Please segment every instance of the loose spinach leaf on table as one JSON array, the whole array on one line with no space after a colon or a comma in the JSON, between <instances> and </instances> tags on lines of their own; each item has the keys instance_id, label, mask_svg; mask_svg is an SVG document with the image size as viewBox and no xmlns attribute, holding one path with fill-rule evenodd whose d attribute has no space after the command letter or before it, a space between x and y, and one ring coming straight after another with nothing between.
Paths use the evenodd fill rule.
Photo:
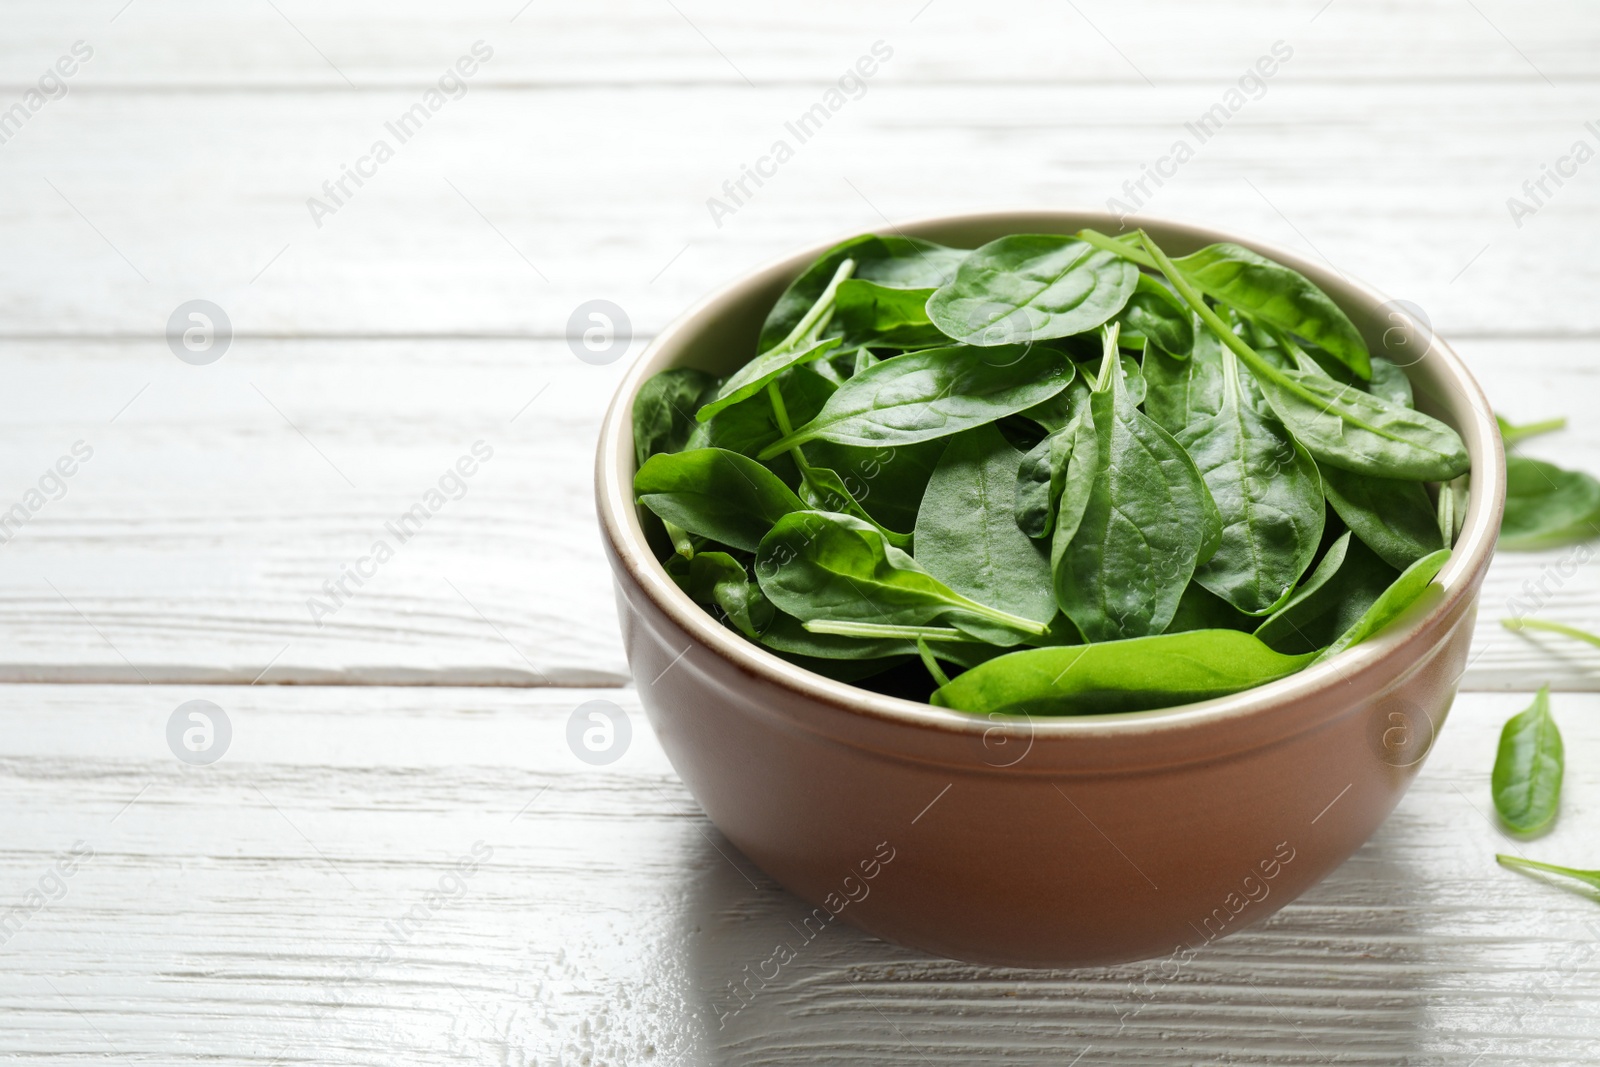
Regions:
<instances>
[{"instance_id":1,"label":"loose spinach leaf on table","mask_svg":"<svg viewBox=\"0 0 1600 1067\"><path fill-rule=\"evenodd\" d=\"M642 503L665 521L687 531L745 551L755 551L773 524L788 513L805 511L805 504L771 471L748 457L722 449L707 448L651 457L636 474L633 488Z\"/></svg>"},{"instance_id":2,"label":"loose spinach leaf on table","mask_svg":"<svg viewBox=\"0 0 1600 1067\"><path fill-rule=\"evenodd\" d=\"M1321 471L1328 502L1342 521L1386 562L1400 571L1416 560L1444 546L1434 509L1421 482L1358 475L1332 467L1325 467Z\"/></svg>"},{"instance_id":3,"label":"loose spinach leaf on table","mask_svg":"<svg viewBox=\"0 0 1600 1067\"><path fill-rule=\"evenodd\" d=\"M933 575L956 592L1016 616L1047 624L1056 614L1047 547L1034 542L1014 521L1018 463L1022 457L991 424L951 437L925 492L915 528L916 559Z\"/></svg>"},{"instance_id":4,"label":"loose spinach leaf on table","mask_svg":"<svg viewBox=\"0 0 1600 1067\"><path fill-rule=\"evenodd\" d=\"M1093 459L1081 496L1065 489L1061 507L1081 506L1081 519L1075 524L1057 523L1051 554L1057 602L1088 641L1106 641L1161 633L1170 622L1195 567L1217 549L1222 520L1194 462L1173 437L1134 407L1116 363L1114 329L1108 338L1106 358L1087 409L1095 456L1078 455L1088 449L1076 446L1073 465Z\"/></svg>"},{"instance_id":5,"label":"loose spinach leaf on table","mask_svg":"<svg viewBox=\"0 0 1600 1067\"><path fill-rule=\"evenodd\" d=\"M1219 548L1195 570L1193 579L1246 614L1259 615L1273 611L1287 599L1314 557L1322 537L1325 513L1322 484L1315 462L1276 419L1259 413L1247 403L1234 354L1224 352L1224 383L1221 409L1215 416L1187 427L1175 438L1193 459L1221 515L1222 529Z\"/></svg>"},{"instance_id":6,"label":"loose spinach leaf on table","mask_svg":"<svg viewBox=\"0 0 1600 1067\"><path fill-rule=\"evenodd\" d=\"M1230 694L1283 678L1303 668L1312 656L1284 656L1269 649L1253 636L1231 630L1203 630L1075 646L1021 650L992 660L965 673L933 694L933 704L970 712L1022 715L1060 715L1131 711L1173 706Z\"/></svg>"},{"instance_id":7,"label":"loose spinach leaf on table","mask_svg":"<svg viewBox=\"0 0 1600 1067\"><path fill-rule=\"evenodd\" d=\"M1064 337L1094 329L1119 314L1135 290L1139 272L1135 266L1119 256L1095 248L1075 238L1052 235L1016 235L999 238L975 250L962 262L953 279L935 292L926 305L930 319L948 336L972 345L995 346Z\"/></svg>"},{"instance_id":8,"label":"loose spinach leaf on table","mask_svg":"<svg viewBox=\"0 0 1600 1067\"><path fill-rule=\"evenodd\" d=\"M911 352L876 364L838 387L815 418L757 455L762 461L797 445L818 439L862 447L909 444L945 437L992 422L1042 402L1066 388L1074 373L1073 365L1062 352L1044 346L1015 346L996 348L961 346Z\"/></svg>"},{"instance_id":9,"label":"loose spinach leaf on table","mask_svg":"<svg viewBox=\"0 0 1600 1067\"><path fill-rule=\"evenodd\" d=\"M1600 536L1600 481L1583 472L1566 470L1548 462L1519 456L1508 456L1506 461L1507 483L1505 508L1501 526L1499 546L1512 551L1534 550L1555 547Z\"/></svg>"},{"instance_id":10,"label":"loose spinach leaf on table","mask_svg":"<svg viewBox=\"0 0 1600 1067\"><path fill-rule=\"evenodd\" d=\"M1543 828L1556 816L1564 769L1564 750L1561 735L1550 712L1548 686L1543 686L1529 708L1509 719L1502 731L1491 780L1495 807L1506 826L1519 833L1531 833Z\"/></svg>"}]
</instances>

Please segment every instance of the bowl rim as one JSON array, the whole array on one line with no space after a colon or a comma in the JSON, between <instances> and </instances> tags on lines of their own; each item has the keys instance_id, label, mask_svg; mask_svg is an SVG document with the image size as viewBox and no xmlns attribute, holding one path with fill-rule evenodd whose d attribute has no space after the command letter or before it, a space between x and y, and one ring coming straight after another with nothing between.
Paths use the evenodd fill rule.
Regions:
<instances>
[{"instance_id":1,"label":"bowl rim","mask_svg":"<svg viewBox=\"0 0 1600 1067\"><path fill-rule=\"evenodd\" d=\"M782 255L721 285L672 320L637 356L618 384L602 424L596 455L596 500L601 529L611 546L613 565L625 568L651 602L687 635L743 673L841 711L900 725L944 733L985 734L1001 723L1024 726L1035 743L1059 738L1120 737L1187 730L1283 708L1396 662L1395 678L1407 675L1416 658L1402 656L1408 648L1420 657L1419 639L1474 594L1496 546L1505 488L1505 460L1498 426L1486 395L1458 355L1432 329L1424 358L1440 361L1434 376L1463 401L1455 412L1470 457L1468 509L1450 557L1433 582L1443 593L1424 597L1379 635L1287 677L1234 694L1161 709L1077 716L1006 715L963 712L878 693L828 678L791 663L722 626L672 581L647 545L632 496L632 404L641 385L653 373L662 350L724 304L769 281L795 277L817 256L842 241L875 230L850 232ZM1232 241L1302 272L1320 286L1347 289L1372 309L1391 299L1359 279L1326 268L1272 242L1176 219L1140 214L1140 226L1204 243ZM1069 232L1087 225L1113 233L1126 229L1111 213L1093 209L1016 208L922 216L883 228L902 235L963 225L979 228L1022 218L1067 220L1033 232Z\"/></svg>"}]
</instances>

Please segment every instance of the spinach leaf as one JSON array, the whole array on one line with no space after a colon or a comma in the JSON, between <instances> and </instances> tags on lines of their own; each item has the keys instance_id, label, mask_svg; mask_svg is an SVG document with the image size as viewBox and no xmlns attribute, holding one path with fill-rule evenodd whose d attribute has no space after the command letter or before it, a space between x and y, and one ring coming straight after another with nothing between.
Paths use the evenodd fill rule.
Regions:
<instances>
[{"instance_id":1,"label":"spinach leaf","mask_svg":"<svg viewBox=\"0 0 1600 1067\"><path fill-rule=\"evenodd\" d=\"M1562 738L1549 709L1549 685L1540 688L1529 708L1512 717L1503 728L1491 779L1495 807L1505 825L1518 833L1528 834L1541 829L1555 817L1563 778L1564 760Z\"/></svg>"},{"instance_id":2,"label":"spinach leaf","mask_svg":"<svg viewBox=\"0 0 1600 1067\"><path fill-rule=\"evenodd\" d=\"M1134 407L1115 363L1115 328L1108 332L1107 355L1087 410L1094 437L1094 469L1085 473L1086 494L1063 493L1063 512L1071 502L1083 508L1075 530L1058 520L1052 555L1056 601L1088 641L1107 641L1161 633L1172 620L1183 591L1198 564L1214 550L1220 537L1220 516L1194 462L1173 437ZM1079 466L1078 444L1072 465Z\"/></svg>"},{"instance_id":3,"label":"spinach leaf","mask_svg":"<svg viewBox=\"0 0 1600 1067\"><path fill-rule=\"evenodd\" d=\"M702 406L696 415L697 421L706 422L722 410L752 397L793 367L818 360L840 345L839 338L819 339L832 316L837 292L855 266L854 260L845 259L839 266L832 279L814 304L796 324L792 333L770 349L743 366L723 383L712 400Z\"/></svg>"},{"instance_id":4,"label":"spinach leaf","mask_svg":"<svg viewBox=\"0 0 1600 1067\"><path fill-rule=\"evenodd\" d=\"M717 603L716 589L725 583L747 584L748 576L743 565L729 554L719 551L706 551L695 554L690 561L687 578L679 584L696 602L706 606Z\"/></svg>"},{"instance_id":5,"label":"spinach leaf","mask_svg":"<svg viewBox=\"0 0 1600 1067\"><path fill-rule=\"evenodd\" d=\"M1355 625L1400 575L1348 531L1331 544L1312 573L1286 603L1259 625L1254 634L1275 650L1291 655L1321 650Z\"/></svg>"},{"instance_id":6,"label":"spinach leaf","mask_svg":"<svg viewBox=\"0 0 1600 1067\"><path fill-rule=\"evenodd\" d=\"M1317 662L1327 659L1381 631L1421 599L1430 587L1434 578L1450 557L1451 549L1442 549L1412 563L1352 626L1318 655Z\"/></svg>"},{"instance_id":7,"label":"spinach leaf","mask_svg":"<svg viewBox=\"0 0 1600 1067\"><path fill-rule=\"evenodd\" d=\"M995 346L1063 337L1091 330L1112 319L1126 305L1137 284L1138 269L1117 255L1097 249L1075 238L1056 235L1013 235L997 239L972 252L960 265L954 278L935 292L926 305L929 318L948 336L972 345Z\"/></svg>"},{"instance_id":8,"label":"spinach leaf","mask_svg":"<svg viewBox=\"0 0 1600 1067\"><path fill-rule=\"evenodd\" d=\"M845 241L826 252L808 267L779 298L763 325L757 346L757 352L766 352L792 333L799 322L816 303L843 262L848 258L855 262L853 277L895 288L912 289L938 288L948 281L968 252L909 237L865 235Z\"/></svg>"},{"instance_id":9,"label":"spinach leaf","mask_svg":"<svg viewBox=\"0 0 1600 1067\"><path fill-rule=\"evenodd\" d=\"M763 632L771 625L776 614L775 610L754 581L733 581L730 574L728 579L715 582L712 592L714 601L734 627L752 641L759 641Z\"/></svg>"},{"instance_id":10,"label":"spinach leaf","mask_svg":"<svg viewBox=\"0 0 1600 1067\"><path fill-rule=\"evenodd\" d=\"M895 532L877 522L857 500L842 477L833 469L807 464L803 473L800 496L809 510L834 512L848 514L868 522L877 528L892 545L903 550L911 550L912 535Z\"/></svg>"},{"instance_id":11,"label":"spinach leaf","mask_svg":"<svg viewBox=\"0 0 1600 1067\"><path fill-rule=\"evenodd\" d=\"M641 502L663 520L690 532L745 551L755 551L773 524L788 513L805 511L805 505L773 472L745 456L722 449L708 448L653 456L636 474L633 487Z\"/></svg>"},{"instance_id":12,"label":"spinach leaf","mask_svg":"<svg viewBox=\"0 0 1600 1067\"><path fill-rule=\"evenodd\" d=\"M1142 407L1149 416L1175 437L1190 427L1221 412L1224 392L1223 345L1211 330L1201 329L1196 335L1189 357L1181 360L1158 349L1146 349L1142 371L1148 391Z\"/></svg>"},{"instance_id":13,"label":"spinach leaf","mask_svg":"<svg viewBox=\"0 0 1600 1067\"><path fill-rule=\"evenodd\" d=\"M1371 359L1371 379L1367 386L1369 392L1393 405L1410 408L1415 407L1413 391L1409 378L1401 368L1388 360L1374 355Z\"/></svg>"},{"instance_id":14,"label":"spinach leaf","mask_svg":"<svg viewBox=\"0 0 1600 1067\"><path fill-rule=\"evenodd\" d=\"M1308 339L1338 359L1364 380L1371 376L1369 353L1360 333L1346 315L1322 290L1298 272L1233 243L1218 243L1175 261L1181 273L1205 294L1234 307L1277 328Z\"/></svg>"},{"instance_id":15,"label":"spinach leaf","mask_svg":"<svg viewBox=\"0 0 1600 1067\"><path fill-rule=\"evenodd\" d=\"M1200 630L1225 629L1251 633L1261 623L1260 619L1243 613L1229 603L1208 590L1197 581L1192 581L1185 589L1174 617L1165 632L1170 634Z\"/></svg>"},{"instance_id":16,"label":"spinach leaf","mask_svg":"<svg viewBox=\"0 0 1600 1067\"><path fill-rule=\"evenodd\" d=\"M1084 645L1021 650L1004 655L969 670L932 694L932 704L970 712L1021 715L1062 715L1133 711L1174 706L1223 696L1282 678L1304 668L1312 656L1281 656L1250 635L1231 630L1203 630Z\"/></svg>"},{"instance_id":17,"label":"spinach leaf","mask_svg":"<svg viewBox=\"0 0 1600 1067\"><path fill-rule=\"evenodd\" d=\"M1031 540L1014 522L1017 467L1022 457L991 424L951 437L923 498L915 529L916 559L935 577L956 592L1016 616L1047 624L1056 614L1047 549Z\"/></svg>"},{"instance_id":18,"label":"spinach leaf","mask_svg":"<svg viewBox=\"0 0 1600 1067\"><path fill-rule=\"evenodd\" d=\"M723 410L707 422L697 424L686 444L686 448L716 447L751 455L783 436L768 396L758 394ZM776 381L785 410L791 418L803 422L814 417L837 386L818 373L819 363L796 367L778 377ZM798 474L786 455L775 458L771 465L790 484L798 484Z\"/></svg>"},{"instance_id":19,"label":"spinach leaf","mask_svg":"<svg viewBox=\"0 0 1600 1067\"><path fill-rule=\"evenodd\" d=\"M1063 353L1044 347L1009 346L995 349L960 346L908 353L876 364L838 388L816 417L785 438L764 448L757 457L763 460L816 438L857 446L909 444L944 437L980 426L1040 403L1068 386L1075 369Z\"/></svg>"},{"instance_id":20,"label":"spinach leaf","mask_svg":"<svg viewBox=\"0 0 1600 1067\"><path fill-rule=\"evenodd\" d=\"M1077 423L1070 423L1048 435L1022 457L1017 467L1013 492L1015 522L1019 530L1031 538L1048 537L1055 523L1057 508L1077 431Z\"/></svg>"},{"instance_id":21,"label":"spinach leaf","mask_svg":"<svg viewBox=\"0 0 1600 1067\"><path fill-rule=\"evenodd\" d=\"M929 321L926 311L926 304L934 289L897 289L867 280L851 278L841 285L836 297L836 325L841 330L844 344L850 348L871 347L895 349L910 349L948 345L949 339Z\"/></svg>"},{"instance_id":22,"label":"spinach leaf","mask_svg":"<svg viewBox=\"0 0 1600 1067\"><path fill-rule=\"evenodd\" d=\"M1502 865L1512 869L1549 873L1576 880L1596 889L1600 889L1600 870L1585 870L1554 865L1497 853L1496 859Z\"/></svg>"},{"instance_id":23,"label":"spinach leaf","mask_svg":"<svg viewBox=\"0 0 1600 1067\"><path fill-rule=\"evenodd\" d=\"M913 530L922 496L946 444L940 438L931 441L908 445L859 447L818 440L804 446L804 454L816 465L837 472L851 495L874 522L886 529Z\"/></svg>"},{"instance_id":24,"label":"spinach leaf","mask_svg":"<svg viewBox=\"0 0 1600 1067\"><path fill-rule=\"evenodd\" d=\"M674 368L657 373L642 384L633 404L632 417L636 462L640 467L654 454L677 452L684 448L695 425L695 413L703 397L715 387L715 379L704 371L688 368Z\"/></svg>"},{"instance_id":25,"label":"spinach leaf","mask_svg":"<svg viewBox=\"0 0 1600 1067\"><path fill-rule=\"evenodd\" d=\"M756 573L763 592L779 610L806 621L821 619L916 626L947 622L978 638L998 644L1015 643L1025 635L1044 633L1046 626L970 600L938 581L907 554L891 546L875 527L848 515L803 511L781 517L762 541L757 552Z\"/></svg>"},{"instance_id":26,"label":"spinach leaf","mask_svg":"<svg viewBox=\"0 0 1600 1067\"><path fill-rule=\"evenodd\" d=\"M1509 447L1529 438L1564 429L1568 423L1566 417L1558 417L1527 424L1517 425L1497 414L1496 419L1505 446Z\"/></svg>"},{"instance_id":27,"label":"spinach leaf","mask_svg":"<svg viewBox=\"0 0 1600 1067\"><path fill-rule=\"evenodd\" d=\"M1452 428L1428 416L1393 404L1322 374L1272 366L1235 334L1203 301L1184 274L1140 231L1146 248L1200 319L1250 368L1272 409L1300 443L1321 463L1367 474L1423 480L1446 480L1467 472L1471 464L1463 442Z\"/></svg>"},{"instance_id":28,"label":"spinach leaf","mask_svg":"<svg viewBox=\"0 0 1600 1067\"><path fill-rule=\"evenodd\" d=\"M1178 360L1186 359L1195 343L1195 332L1190 311L1168 288L1152 277L1141 273L1137 277L1135 291L1122 311L1117 317L1122 326L1120 341L1124 346L1140 346L1147 340L1161 351Z\"/></svg>"},{"instance_id":29,"label":"spinach leaf","mask_svg":"<svg viewBox=\"0 0 1600 1067\"><path fill-rule=\"evenodd\" d=\"M1506 461L1507 479L1506 501L1501 527L1499 547L1515 551L1543 549L1600 537L1600 482L1586 473L1566 470L1547 462L1519 456L1508 456Z\"/></svg>"},{"instance_id":30,"label":"spinach leaf","mask_svg":"<svg viewBox=\"0 0 1600 1067\"><path fill-rule=\"evenodd\" d=\"M1325 467L1321 471L1328 502L1346 525L1390 566L1402 570L1418 559L1444 546L1433 507L1421 482L1357 475L1332 467Z\"/></svg>"},{"instance_id":31,"label":"spinach leaf","mask_svg":"<svg viewBox=\"0 0 1600 1067\"><path fill-rule=\"evenodd\" d=\"M1276 419L1262 415L1247 403L1233 353L1224 353L1224 394L1219 414L1184 430L1176 439L1195 462L1220 513L1222 528L1220 547L1195 570L1193 579L1246 614L1265 615L1284 603L1314 557L1322 537L1325 514L1322 485L1315 462Z\"/></svg>"}]
</instances>

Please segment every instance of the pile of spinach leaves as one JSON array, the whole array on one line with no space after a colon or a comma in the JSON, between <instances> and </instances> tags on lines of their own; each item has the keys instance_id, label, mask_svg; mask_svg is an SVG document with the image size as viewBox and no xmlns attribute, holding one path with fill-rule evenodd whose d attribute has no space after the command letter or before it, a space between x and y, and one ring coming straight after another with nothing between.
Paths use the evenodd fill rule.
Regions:
<instances>
[{"instance_id":1,"label":"pile of spinach leaves","mask_svg":"<svg viewBox=\"0 0 1600 1067\"><path fill-rule=\"evenodd\" d=\"M1405 373L1370 351L1346 314L1304 275L1235 244L1215 244L1173 261L1144 232L1116 238L1086 230L1076 235L1010 235L968 252L902 236L864 235L831 248L795 280L770 311L751 359L726 379L680 367L647 380L634 405L635 487L653 546L669 574L695 600L748 639L817 673L967 712L1074 714L1154 709L1232 693L1284 677L1373 635L1423 594L1447 558L1464 506L1468 453L1454 429L1416 409Z\"/></svg>"}]
</instances>

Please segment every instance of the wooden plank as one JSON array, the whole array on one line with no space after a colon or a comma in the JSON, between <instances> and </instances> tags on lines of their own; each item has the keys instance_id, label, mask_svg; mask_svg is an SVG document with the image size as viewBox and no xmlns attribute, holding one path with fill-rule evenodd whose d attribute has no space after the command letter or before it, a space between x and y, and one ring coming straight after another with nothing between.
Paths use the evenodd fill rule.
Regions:
<instances>
[{"instance_id":1,"label":"wooden plank","mask_svg":"<svg viewBox=\"0 0 1600 1067\"><path fill-rule=\"evenodd\" d=\"M443 7L419 1L356 0L332 7L303 0L219 7L194 0L100 0L67 8L41 0L8 4L8 32L0 47L0 80L29 82L76 38L92 42L97 51L86 83L121 87L182 87L315 85L337 91L434 79L472 40L483 38L497 49L486 78L498 84L717 82L734 85L827 80L878 37L897 48L897 76L916 81L1118 82L1133 86L1237 78L1275 38L1291 42L1307 77L1396 81L1440 80L1573 83L1593 80L1591 56L1600 34L1593 8L1576 0L1520 7L1501 1L1473 6L1442 0L1397 4L1375 0L1308 1L1288 5L1252 0L1200 6L1167 0L1128 5L1088 0L1067 8L1041 0L1002 0L979 7L923 0L863 4L824 0L802 7L738 5L727 0L611 0L574 9L509 0L472 0Z\"/></svg>"},{"instance_id":2,"label":"wooden plank","mask_svg":"<svg viewBox=\"0 0 1600 1067\"><path fill-rule=\"evenodd\" d=\"M0 513L19 502L80 439L95 453L24 526L0 530L0 680L317 683L620 684L628 678L592 505L591 456L601 414L625 363L590 367L557 341L239 341L219 362L201 368L180 363L158 342L0 342L0 370L10 387L0 399ZM1521 611L1593 628L1600 619L1600 562L1560 551L1500 555L1486 585L1468 687L1600 688L1600 654L1578 643L1506 633L1497 620ZM1575 406L1597 389L1600 343L1485 340L1463 344L1462 353L1507 414L1524 421L1570 412L1571 430L1524 444L1524 452L1600 472L1600 428ZM388 530L480 439L495 453L407 544ZM380 539L396 552L341 603L322 588L368 555Z\"/></svg>"},{"instance_id":3,"label":"wooden plank","mask_svg":"<svg viewBox=\"0 0 1600 1067\"><path fill-rule=\"evenodd\" d=\"M0 1053L19 1063L202 1059L257 1063L993 1064L1029 1057L1066 1064L1138 1063L1567 1064L1587 1062L1600 1035L1600 915L1592 901L1495 867L1495 851L1594 866L1592 822L1600 815L1600 696L1558 697L1570 765L1558 826L1537 843L1511 842L1490 823L1487 779L1500 724L1529 694L1463 695L1412 791L1372 841L1319 886L1263 924L1203 947L1177 974L1157 963L1077 971L1017 971L944 962L831 926L719 1030L727 985L767 958L807 909L747 863L699 816L657 747L630 692L122 687L0 688L0 807L8 813L0 876L7 909L43 887L0 953ZM163 739L173 709L195 697L224 704L234 735L225 756L208 767L179 763ZM609 767L582 764L565 745L566 720L581 701L614 699L632 720L632 745ZM50 876L78 848L69 877Z\"/></svg>"},{"instance_id":4,"label":"wooden plank","mask_svg":"<svg viewBox=\"0 0 1600 1067\"><path fill-rule=\"evenodd\" d=\"M1593 336L1600 332L1597 268L1569 240L1600 222L1600 188L1583 169L1530 218L1512 219L1506 200L1564 153L1600 112L1600 96L1580 86L1553 100L1548 85L1338 85L1281 81L1204 142L1186 129L1219 100L1225 86L955 86L886 84L841 110L803 144L786 128L820 99L817 86L484 89L447 104L404 144L385 128L417 101L421 91L121 94L78 93L47 106L2 148L0 212L9 252L0 262L0 336L159 336L178 305L200 296L222 305L240 336L562 336L577 304L601 296L622 305L638 333L650 333L713 286L798 246L916 216L1019 204L1103 207L1114 196L1160 214L1205 220L1301 249L1422 308L1449 335ZM795 153L730 216L707 207L746 166L760 164L782 138ZM1145 177L1183 138L1195 155L1158 189ZM359 164L376 175L332 196L323 187ZM383 166L361 162L381 138L395 151ZM312 198L338 210L313 218Z\"/></svg>"}]
</instances>

